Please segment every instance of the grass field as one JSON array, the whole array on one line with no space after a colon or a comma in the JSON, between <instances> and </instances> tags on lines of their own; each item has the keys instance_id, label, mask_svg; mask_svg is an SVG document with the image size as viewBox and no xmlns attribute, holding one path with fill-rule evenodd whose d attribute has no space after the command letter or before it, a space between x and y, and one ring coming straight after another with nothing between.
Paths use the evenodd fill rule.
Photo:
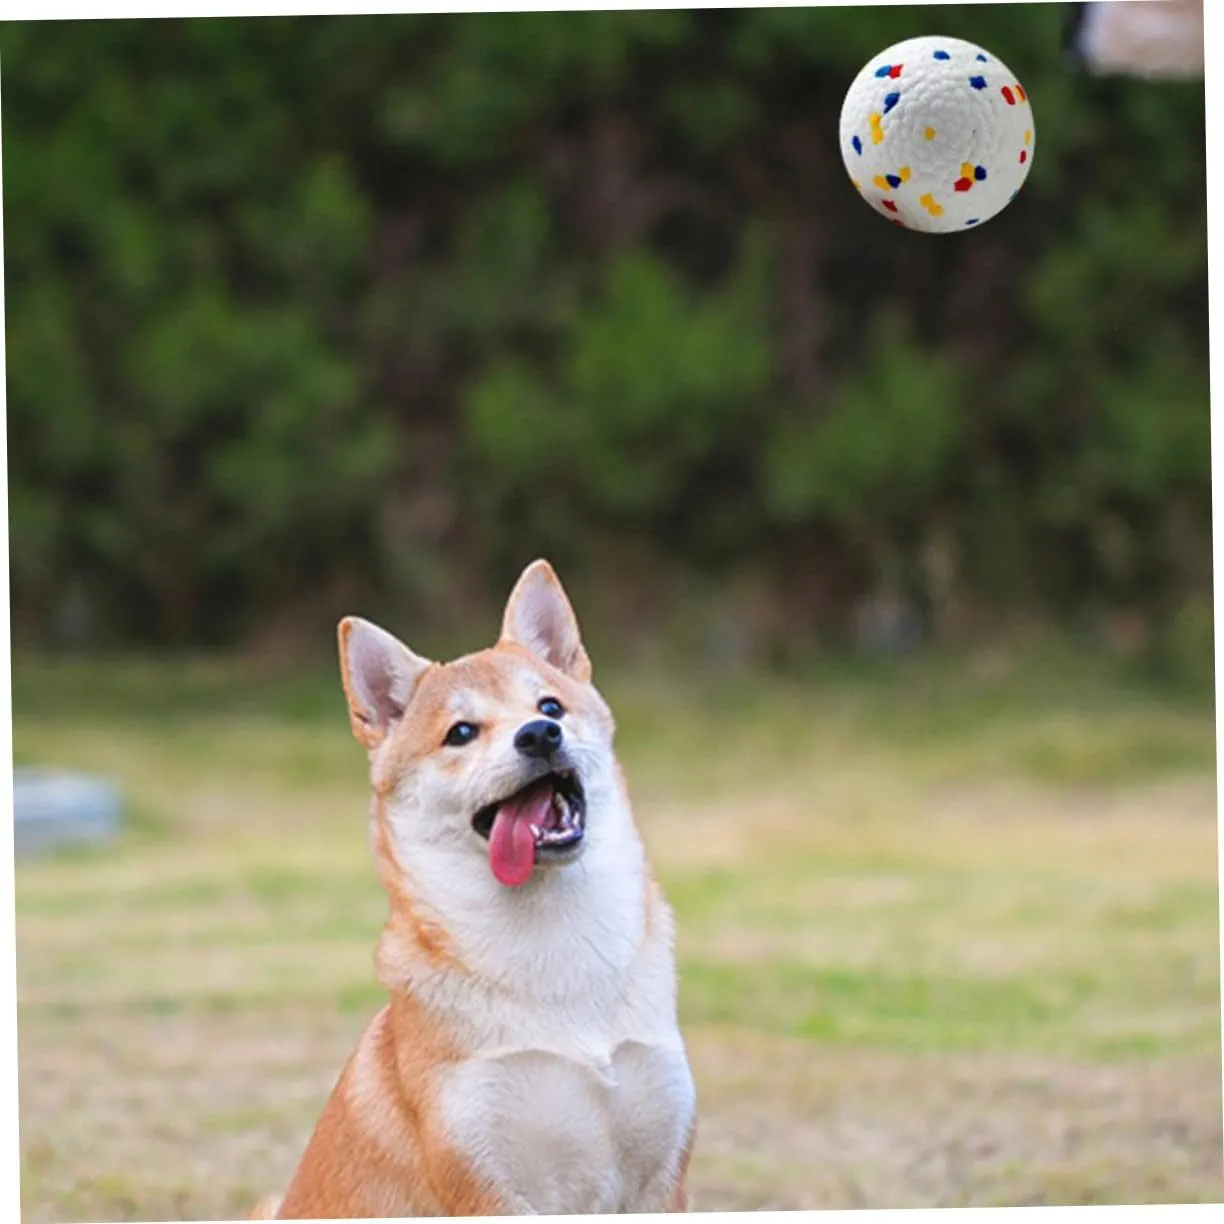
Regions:
<instances>
[{"instance_id":1,"label":"grass field","mask_svg":"<svg viewBox=\"0 0 1224 1224\"><path fill-rule=\"evenodd\" d=\"M678 915L682 1014L700 1092L701 1122L693 1176L697 1210L1205 1201L1223 1200L1215 749L1211 706L1142 688L1077 659L911 662L866 673L831 669L795 679L666 680L623 674L605 686L621 721L621 746L646 839ZM364 758L351 739L334 675L258 681L233 665L17 663L14 669L15 760L75 766L117 777L132 804L128 831L116 848L18 863L17 888L22 1189L27 1221L222 1218L284 1185L342 1062L379 1000L371 956L385 907L367 854Z\"/></svg>"}]
</instances>

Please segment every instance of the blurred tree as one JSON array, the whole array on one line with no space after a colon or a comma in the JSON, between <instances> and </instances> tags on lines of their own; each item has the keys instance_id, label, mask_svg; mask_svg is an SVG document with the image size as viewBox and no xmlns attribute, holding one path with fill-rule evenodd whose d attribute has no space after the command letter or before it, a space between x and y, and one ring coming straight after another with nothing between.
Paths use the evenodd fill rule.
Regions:
<instances>
[{"instance_id":1,"label":"blurred tree","mask_svg":"<svg viewBox=\"0 0 1224 1224\"><path fill-rule=\"evenodd\" d=\"M66 598L88 602L107 639L183 643L234 641L293 608L320 617L382 600L444 623L541 551L554 555L576 582L623 585L630 558L653 574L763 575L802 625L819 616L849 624L847 602L873 593L1069 611L1116 606L1166 617L1211 589L1203 86L1084 79L1066 69L1061 6L1023 5L35 23L2 26L11 560L15 626L27 639L45 636ZM994 47L1024 79L1038 115L1035 166L1022 200L973 236L947 240L898 232L864 207L846 180L835 136L842 93L859 66L888 43L937 28Z\"/></svg>"}]
</instances>

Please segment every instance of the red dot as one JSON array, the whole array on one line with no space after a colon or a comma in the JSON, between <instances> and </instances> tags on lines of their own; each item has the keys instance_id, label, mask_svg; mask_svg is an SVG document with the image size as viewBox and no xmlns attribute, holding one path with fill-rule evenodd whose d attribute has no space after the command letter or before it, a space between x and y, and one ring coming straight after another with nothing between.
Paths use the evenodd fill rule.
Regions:
<instances>
[{"instance_id":1,"label":"red dot","mask_svg":"<svg viewBox=\"0 0 1224 1224\"><path fill-rule=\"evenodd\" d=\"M1010 87L1004 86L1001 91L1003 96L1007 102L1009 106L1015 105L1016 99Z\"/></svg>"},{"instance_id":2,"label":"red dot","mask_svg":"<svg viewBox=\"0 0 1224 1224\"><path fill-rule=\"evenodd\" d=\"M1019 158L1020 164L1025 164L1028 158L1027 151L1023 150L1020 153Z\"/></svg>"},{"instance_id":3,"label":"red dot","mask_svg":"<svg viewBox=\"0 0 1224 1224\"><path fill-rule=\"evenodd\" d=\"M972 180L965 178L959 178L954 185L955 192L966 192L970 190L973 185Z\"/></svg>"},{"instance_id":4,"label":"red dot","mask_svg":"<svg viewBox=\"0 0 1224 1224\"><path fill-rule=\"evenodd\" d=\"M897 206L893 201L887 200L882 200L880 203L883 208L891 212L895 213L898 211Z\"/></svg>"},{"instance_id":5,"label":"red dot","mask_svg":"<svg viewBox=\"0 0 1224 1224\"><path fill-rule=\"evenodd\" d=\"M891 67L889 72L889 76L892 80L898 78L902 72L903 65L898 64Z\"/></svg>"}]
</instances>

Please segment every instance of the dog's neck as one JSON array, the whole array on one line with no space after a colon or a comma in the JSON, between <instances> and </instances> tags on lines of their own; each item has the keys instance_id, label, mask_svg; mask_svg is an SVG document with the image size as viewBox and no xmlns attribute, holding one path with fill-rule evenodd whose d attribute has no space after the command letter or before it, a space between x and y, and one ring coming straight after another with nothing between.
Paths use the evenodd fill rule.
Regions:
<instances>
[{"instance_id":1,"label":"dog's neck","mask_svg":"<svg viewBox=\"0 0 1224 1224\"><path fill-rule=\"evenodd\" d=\"M621 1009L653 920L654 897L644 851L623 794L614 801L595 813L584 855L569 866L539 869L523 888L507 888L496 882L484 857L453 847L415 848L409 864L398 854L394 868L388 866L387 826L375 811L375 853L391 898L391 913L378 947L379 980L391 993L408 992L432 1008L465 1018L485 1012L501 1027L546 1011L562 1026L580 1028Z\"/></svg>"}]
</instances>

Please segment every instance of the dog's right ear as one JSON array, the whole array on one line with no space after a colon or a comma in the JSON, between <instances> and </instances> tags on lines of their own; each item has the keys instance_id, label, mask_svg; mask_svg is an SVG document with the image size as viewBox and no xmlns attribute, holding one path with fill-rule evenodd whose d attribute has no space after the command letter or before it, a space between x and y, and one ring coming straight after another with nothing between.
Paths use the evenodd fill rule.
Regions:
<instances>
[{"instance_id":1,"label":"dog's right ear","mask_svg":"<svg viewBox=\"0 0 1224 1224\"><path fill-rule=\"evenodd\" d=\"M403 714L424 671L431 665L429 661L413 653L390 633L361 618L347 617L337 626L342 684L348 705L353 735L370 751L382 743L391 727Z\"/></svg>"}]
</instances>

